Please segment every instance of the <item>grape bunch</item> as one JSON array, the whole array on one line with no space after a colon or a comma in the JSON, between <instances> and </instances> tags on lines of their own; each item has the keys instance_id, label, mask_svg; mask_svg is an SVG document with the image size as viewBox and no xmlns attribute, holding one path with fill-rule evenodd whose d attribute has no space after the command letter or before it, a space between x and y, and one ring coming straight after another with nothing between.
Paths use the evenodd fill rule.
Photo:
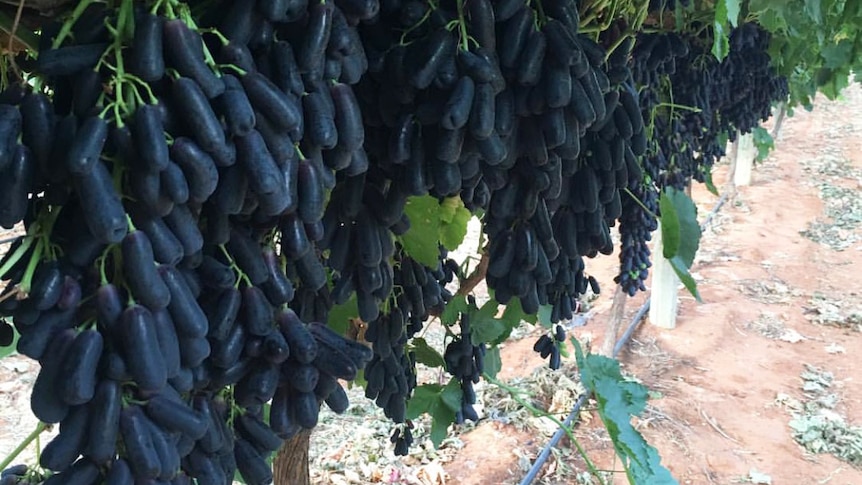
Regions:
<instances>
[{"instance_id":1,"label":"grape bunch","mask_svg":"<svg viewBox=\"0 0 862 485\"><path fill-rule=\"evenodd\" d=\"M770 64L770 58L767 52L769 37L767 32L755 23L743 23L730 32L730 51L725 59L718 61L711 53L712 31L704 28L698 35L687 33L663 33L639 34L632 56L632 70L637 83L647 89L641 103L645 119L654 119L652 144L644 161L645 168L659 187L670 186L681 189L692 179L704 181L716 160L724 156L724 147L719 143L726 137L734 139L736 132L747 133L769 116L772 104L786 98L788 92L786 79L778 75ZM664 105L665 100L673 106Z\"/></svg>"},{"instance_id":2,"label":"grape bunch","mask_svg":"<svg viewBox=\"0 0 862 485\"><path fill-rule=\"evenodd\" d=\"M561 365L561 351L560 347L565 344L566 334L565 328L558 324L554 326L551 335L545 334L541 335L534 344L533 348L535 352L539 353L541 357L549 359L549 367L553 370L558 370Z\"/></svg>"},{"instance_id":3,"label":"grape bunch","mask_svg":"<svg viewBox=\"0 0 862 485\"><path fill-rule=\"evenodd\" d=\"M744 23L730 32L730 49L727 60L723 64L729 79L729 91L731 95L720 108L720 116L742 134L749 133L761 123L771 117L771 108L774 103L785 99L790 95L786 77L776 75L768 50L770 38L770 34L756 23Z\"/></svg>"},{"instance_id":4,"label":"grape bunch","mask_svg":"<svg viewBox=\"0 0 862 485\"><path fill-rule=\"evenodd\" d=\"M408 256L399 246L395 254L397 262L394 269L394 284L401 290L399 294L389 300L388 312L379 314L377 318L367 322L364 339L372 344L373 357L367 364L364 371L366 397L374 400L388 418L398 425L393 434L396 455L406 455L413 441L411 425L406 419L407 403L417 385L416 362L415 352L409 349L408 342L422 330L424 323L432 313L438 314L453 296L445 286L453 280L457 266L447 255L446 249L440 248L438 268L432 269L424 266Z\"/></svg>"},{"instance_id":5,"label":"grape bunch","mask_svg":"<svg viewBox=\"0 0 862 485\"><path fill-rule=\"evenodd\" d=\"M462 311L459 322L460 333L453 338L446 347L444 357L447 371L460 383L461 393L461 407L456 413L456 423L462 423L466 420L478 421L478 414L473 406L476 402L476 395L473 385L478 383L484 369L484 359L486 351L485 343L474 345L472 341L470 314ZM470 305L475 307L475 301L470 298Z\"/></svg>"},{"instance_id":6,"label":"grape bunch","mask_svg":"<svg viewBox=\"0 0 862 485\"><path fill-rule=\"evenodd\" d=\"M459 270L442 247L435 268L414 260L397 240L419 223L404 213L410 197L429 196L483 212L489 264L487 282L501 304L517 298L527 314L549 304L554 323L572 318L580 295L599 284L586 273L585 259L614 251L609 229L620 222L626 289L641 288L650 256L644 244L654 226L656 188L700 175L718 153L717 135L730 127L749 128L769 98L763 86L787 87L762 64L766 34L745 24L731 34L732 52L725 65L703 59L709 42L687 35L640 38L629 65L630 42L581 34L577 2L365 0L299 1L181 0L79 2L67 17L46 21L39 30L38 52L16 56L0 88L0 227L23 223L26 232L0 261L0 277L7 283L0 296L0 344L7 343L12 327L21 335L16 349L42 365L30 403L41 421L60 424L60 435L48 444L40 459L49 483L228 483L237 469L248 484L271 481L267 458L287 438L316 424L322 403L341 413L349 404L339 380L352 380L362 368L370 384L365 390L399 426L392 438L399 454L414 440L404 410L417 381L410 339L453 298L446 286ZM469 315L462 315L460 334L445 348L447 370L461 382L464 399L457 419L475 419L473 383L481 376L485 344L473 345ZM334 333L326 325L332 308L355 299L370 347ZM705 108L698 114L660 109L664 78L676 87L677 102ZM41 481L40 473L13 468L5 481ZM537 351L558 367L559 355L543 343Z\"/></svg>"},{"instance_id":7,"label":"grape bunch","mask_svg":"<svg viewBox=\"0 0 862 485\"><path fill-rule=\"evenodd\" d=\"M578 32L578 11L571 2L549 2L539 11L522 2L478 0L467 2L444 2L436 6L413 1L383 3L377 22L360 25L369 61L369 72L356 88L367 130L366 145L374 170L382 170L388 179L410 195L429 193L441 198L459 194L468 208L486 210L484 231L488 234L490 263L487 280L499 302L506 303L516 296L527 313L535 313L541 305L552 304L555 319L571 318L573 302L587 286L583 258L613 251L609 231L621 208L620 190L627 186L626 150L636 157L645 146L646 136L637 103L619 104L620 82L610 82L603 47Z\"/></svg>"},{"instance_id":8,"label":"grape bunch","mask_svg":"<svg viewBox=\"0 0 862 485\"><path fill-rule=\"evenodd\" d=\"M711 54L712 32L705 28L697 35L689 33L639 33L631 53L630 67L635 85L641 88L640 106L644 120L652 120L650 141L642 159L643 175L629 179L629 191L635 197L622 201L620 271L616 280L630 296L645 288L644 284L650 265L650 252L647 244L653 231L657 229L658 193L664 186L683 190L692 179L703 182L708 179L714 162L724 156L724 139L734 140L737 132L748 133L762 121L768 118L772 104L788 97L787 81L771 67L768 52L768 33L755 23L744 23L730 32L730 54L720 62Z\"/></svg>"},{"instance_id":9,"label":"grape bunch","mask_svg":"<svg viewBox=\"0 0 862 485\"><path fill-rule=\"evenodd\" d=\"M188 3L171 0L147 5L141 2L93 3L66 20L50 22L42 28L39 55L19 62L38 82L15 82L0 92L0 178L3 182L0 225L8 228L22 221L26 230L0 263L6 284L0 314L10 318L20 335L17 350L42 365L31 398L32 411L44 423L59 423L60 434L44 447L39 466L52 472L44 483L231 483L237 470L247 483L270 483L273 475L267 460L285 439L316 425L321 403L340 413L349 405L339 380L353 380L372 358L372 350L331 331L324 323L331 303L326 262L317 243L324 239L326 198L341 172L361 173L368 169L362 119L352 88L368 66L355 23L376 13L376 2L305 3L224 1L197 18ZM20 477L17 467L6 475Z\"/></svg>"}]
</instances>

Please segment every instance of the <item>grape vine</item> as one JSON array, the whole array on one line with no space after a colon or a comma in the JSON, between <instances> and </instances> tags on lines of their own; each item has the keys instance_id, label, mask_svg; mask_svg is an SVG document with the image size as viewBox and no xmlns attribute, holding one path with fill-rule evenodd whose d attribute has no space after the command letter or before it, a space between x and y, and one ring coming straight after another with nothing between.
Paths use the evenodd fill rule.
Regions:
<instances>
[{"instance_id":1,"label":"grape vine","mask_svg":"<svg viewBox=\"0 0 862 485\"><path fill-rule=\"evenodd\" d=\"M561 367L567 341L564 323L578 314L582 295L599 293L600 282L588 273L588 259L621 251L617 284L630 296L645 289L652 256L647 244L671 201L693 180L706 183L727 139L755 129L779 100L798 100L801 83L778 53L790 45L782 20L792 15L767 1L363 0L111 0L68 0L30 32L0 14L0 27L21 45L2 56L0 71L0 227L24 229L0 261L0 344L40 363L31 398L32 412L44 425L59 424L59 434L43 448L37 467L5 463L0 485L27 483L229 483L236 475L252 485L272 482L271 456L285 441L315 427L322 404L340 414L350 406L343 384L361 377L366 393L395 424L391 439L397 454L406 455L414 441L412 421L425 412L432 416L431 440L439 446L450 424L477 420L475 384L499 371L500 345L522 321L545 325L534 349L554 369ZM448 256L464 240L468 219L482 217L482 260L471 275ZM846 46L827 53L816 86L844 72L832 65ZM446 342L436 350L420 334L439 316ZM441 367L449 381L417 382L417 365ZM835 1L810 16L835 29ZM492 298L479 306L471 290L482 279ZM347 338L348 318L363 329ZM655 476L666 476L650 453Z\"/></svg>"}]
</instances>

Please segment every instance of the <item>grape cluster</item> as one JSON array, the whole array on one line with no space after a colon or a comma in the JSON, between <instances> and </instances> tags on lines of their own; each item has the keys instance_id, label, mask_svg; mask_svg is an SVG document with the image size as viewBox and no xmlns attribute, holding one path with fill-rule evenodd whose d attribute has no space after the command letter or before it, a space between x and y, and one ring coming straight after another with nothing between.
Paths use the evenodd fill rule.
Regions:
<instances>
[{"instance_id":1,"label":"grape cluster","mask_svg":"<svg viewBox=\"0 0 862 485\"><path fill-rule=\"evenodd\" d=\"M711 54L712 32L705 28L697 35L686 33L640 33L633 47L630 64L635 83L641 88L640 106L644 120L652 120L650 143L642 160L643 176L629 180L629 190L636 199L623 200L620 221L621 251L621 268L616 280L631 295L645 288L644 284L650 265L650 252L647 244L651 234L657 227L658 193L664 186L683 190L692 179L703 182L707 179L715 161L724 156L724 139L734 140L737 132L748 133L762 121L768 118L772 104L786 98L788 91L786 79L776 74L767 52L769 37L767 32L755 23L744 23L730 32L730 54L720 62Z\"/></svg>"},{"instance_id":2,"label":"grape cluster","mask_svg":"<svg viewBox=\"0 0 862 485\"><path fill-rule=\"evenodd\" d=\"M461 407L456 413L456 423L462 423L466 420L478 421L478 415L473 406L476 402L476 395L473 385L478 383L484 369L484 360L486 349L485 343L473 344L471 330L470 314L465 312L460 314L460 334L455 336L446 347L444 357L447 371L460 383L461 392ZM475 306L475 302L471 299L471 306Z\"/></svg>"},{"instance_id":3,"label":"grape cluster","mask_svg":"<svg viewBox=\"0 0 862 485\"><path fill-rule=\"evenodd\" d=\"M715 161L724 155L724 148L720 143L725 137L734 138L736 132L747 133L769 116L772 104L785 98L788 94L787 81L775 72L767 52L770 35L755 23L743 23L730 32L730 52L724 60L718 61L711 53L712 31L704 28L698 35L668 33L640 34L632 55L632 69L637 83L645 88L641 104L645 119L654 119L653 142L644 160L645 168L660 187L671 186L681 189L692 179L704 181Z\"/></svg>"},{"instance_id":4,"label":"grape cluster","mask_svg":"<svg viewBox=\"0 0 862 485\"><path fill-rule=\"evenodd\" d=\"M572 318L579 296L599 284L585 273L585 259L613 252L610 229L620 220L627 289L641 288L650 256L643 243L654 228L655 188L699 175L718 152L716 135L729 127L748 128L769 98L762 86L783 87L758 56L746 61L745 52L764 52L766 35L746 25L733 32L727 65L703 59L708 42L688 36L643 37L628 64L629 41L607 56L616 39L582 36L576 2L365 0L304 1L231 0L88 3L65 21L48 21L41 29L37 56L18 55L16 64L29 76L0 89L0 227L23 223L26 231L0 262L0 275L7 284L0 297L0 317L10 319L20 336L18 350L43 365L31 399L34 414L45 423L60 423L60 435L47 445L41 459L50 483L131 482L228 483L237 469L249 484L272 480L266 460L285 438L315 425L322 402L339 413L349 405L339 380L351 380L364 368L368 393L399 426L392 439L403 454L413 440L404 410L417 381L410 340L453 297L446 287L458 269L442 249L436 268L419 265L396 241L416 224L404 212L410 196L431 196L485 212L489 286L501 304L517 298L528 314L550 304L553 322ZM464 397L458 420L475 419L473 384L482 372L484 344L474 345L468 315L462 315L460 332L445 351L446 369L460 381ZM371 348L331 332L325 325L332 307L355 299ZM661 109L649 128L666 77L677 87L676 102L700 107L711 116ZM544 343L536 349L558 367L560 355ZM2 320L0 344L8 341L11 327Z\"/></svg>"},{"instance_id":5,"label":"grape cluster","mask_svg":"<svg viewBox=\"0 0 862 485\"><path fill-rule=\"evenodd\" d=\"M566 333L565 329L562 325L556 324L553 329L552 335L544 334L540 336L534 344L533 348L535 352L539 353L541 357L549 359L549 367L553 370L558 370L561 365L561 345L565 345Z\"/></svg>"},{"instance_id":6,"label":"grape cluster","mask_svg":"<svg viewBox=\"0 0 862 485\"><path fill-rule=\"evenodd\" d=\"M768 50L770 38L770 34L756 23L744 23L730 32L730 51L724 64L729 80L729 97L720 108L720 117L742 134L749 133L761 123L771 117L771 108L774 103L785 99L790 95L786 77L776 75Z\"/></svg>"},{"instance_id":7,"label":"grape cluster","mask_svg":"<svg viewBox=\"0 0 862 485\"><path fill-rule=\"evenodd\" d=\"M373 357L366 366L364 375L366 382L365 395L383 409L386 416L398 425L393 436L396 455L406 455L412 442L411 424L406 421L406 406L417 383L415 351L408 350L408 342L421 331L425 322L432 312L438 315L453 296L445 286L454 279L458 267L454 261L446 258L446 249L440 248L440 261L436 269L427 268L410 257L399 247L396 253L397 264L394 269L394 284L401 289L399 294L389 300L389 312L380 314L376 319L367 322L364 339L372 344Z\"/></svg>"},{"instance_id":8,"label":"grape cluster","mask_svg":"<svg viewBox=\"0 0 862 485\"><path fill-rule=\"evenodd\" d=\"M338 380L353 380L372 358L371 349L338 335L323 324L331 304L327 268L318 243L324 239L327 190L335 186L336 172L357 175L367 170L362 117L352 88L368 65L355 23L376 13L376 2L288 3L224 1L206 17L191 17L190 5L177 1L160 2L150 8L136 2L120 2L116 8L94 2L78 17L44 26L38 57L20 62L42 82L11 84L0 95L0 178L3 182L0 225L8 228L23 220L27 234L16 240L0 265L7 283L0 309L21 335L16 350L42 364L30 401L35 416L45 423L59 423L60 434L44 447L39 464L53 473L44 483L153 482L229 484L238 470L247 483L271 483L269 455L300 430L315 427L322 402L338 413L348 408L347 397Z\"/></svg>"},{"instance_id":9,"label":"grape cluster","mask_svg":"<svg viewBox=\"0 0 862 485\"><path fill-rule=\"evenodd\" d=\"M609 229L621 211L620 190L627 186L626 152L632 160L645 148L646 136L636 99L622 93L625 80L609 79L603 47L578 33L578 11L570 2L548 2L540 12L522 2L478 0L442 3L436 8L423 2L391 2L383 4L378 21L360 26L369 59L369 73L356 88L367 126L366 149L386 176L409 194L429 193L441 197L459 194L468 208L487 210L484 229L488 236L490 261L487 280L499 302L506 303L516 296L527 313L535 313L540 305L552 304L555 320L571 318L573 301L587 287L583 258L613 251ZM450 29L454 23L464 29Z\"/></svg>"}]
</instances>

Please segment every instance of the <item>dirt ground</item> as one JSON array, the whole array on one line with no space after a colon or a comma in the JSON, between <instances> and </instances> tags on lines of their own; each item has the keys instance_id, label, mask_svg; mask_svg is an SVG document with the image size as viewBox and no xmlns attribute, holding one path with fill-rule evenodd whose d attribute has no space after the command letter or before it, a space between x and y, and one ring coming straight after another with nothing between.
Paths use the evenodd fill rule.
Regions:
<instances>
[{"instance_id":1,"label":"dirt ground","mask_svg":"<svg viewBox=\"0 0 862 485\"><path fill-rule=\"evenodd\" d=\"M859 283L862 272L862 117L862 90L857 85L836 102L821 101L813 113L801 111L785 121L775 151L754 172L753 181L723 208L704 235L693 273L698 282L704 304L682 293L676 329L660 330L646 321L620 356L625 372L649 388L651 400L637 426L680 484L691 484L862 485L862 381L854 371L862 350L862 290ZM482 484L517 484L556 428L545 420L531 417L505 393L488 385L479 385L481 423L460 428L436 451L427 442L428 422L416 422L416 444L407 458L394 457L388 439L392 427L358 389L351 390L352 406L343 417L324 412L312 440L311 458L315 483ZM529 400L564 417L579 393L577 370L569 359L558 373L547 372L531 348L538 331L527 327L504 347L501 379L531 393ZM0 458L8 454L35 425L27 400L37 366L15 355L0 362ZM611 471L605 483L625 484L610 441L589 404L574 434L598 468ZM567 440L562 440L536 484L598 484L583 472L584 463ZM609 290L593 301L588 324L571 329L574 336L599 348L612 295ZM617 263L616 255L590 261L587 268L610 290ZM693 192L702 218L718 199L697 186ZM642 294L628 301L629 318L645 300ZM727 166L718 166L714 180L720 185L726 177ZM32 461L34 449L21 456Z\"/></svg>"}]
</instances>

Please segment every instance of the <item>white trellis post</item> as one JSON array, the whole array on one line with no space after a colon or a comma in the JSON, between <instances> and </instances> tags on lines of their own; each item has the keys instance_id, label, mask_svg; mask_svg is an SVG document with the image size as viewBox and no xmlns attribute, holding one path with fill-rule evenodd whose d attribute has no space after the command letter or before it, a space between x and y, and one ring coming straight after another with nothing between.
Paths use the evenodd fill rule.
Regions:
<instances>
[{"instance_id":1,"label":"white trellis post","mask_svg":"<svg viewBox=\"0 0 862 485\"><path fill-rule=\"evenodd\" d=\"M734 186L738 187L751 185L752 169L757 151L753 141L753 137L751 133L744 135L737 133L737 145L735 159L735 167L733 175Z\"/></svg>"},{"instance_id":2,"label":"white trellis post","mask_svg":"<svg viewBox=\"0 0 862 485\"><path fill-rule=\"evenodd\" d=\"M681 282L667 259L663 257L661 231L657 230L653 234L654 247L653 254L652 279L650 301L649 320L652 324L662 328L671 329L675 328L679 302L678 289Z\"/></svg>"}]
</instances>

